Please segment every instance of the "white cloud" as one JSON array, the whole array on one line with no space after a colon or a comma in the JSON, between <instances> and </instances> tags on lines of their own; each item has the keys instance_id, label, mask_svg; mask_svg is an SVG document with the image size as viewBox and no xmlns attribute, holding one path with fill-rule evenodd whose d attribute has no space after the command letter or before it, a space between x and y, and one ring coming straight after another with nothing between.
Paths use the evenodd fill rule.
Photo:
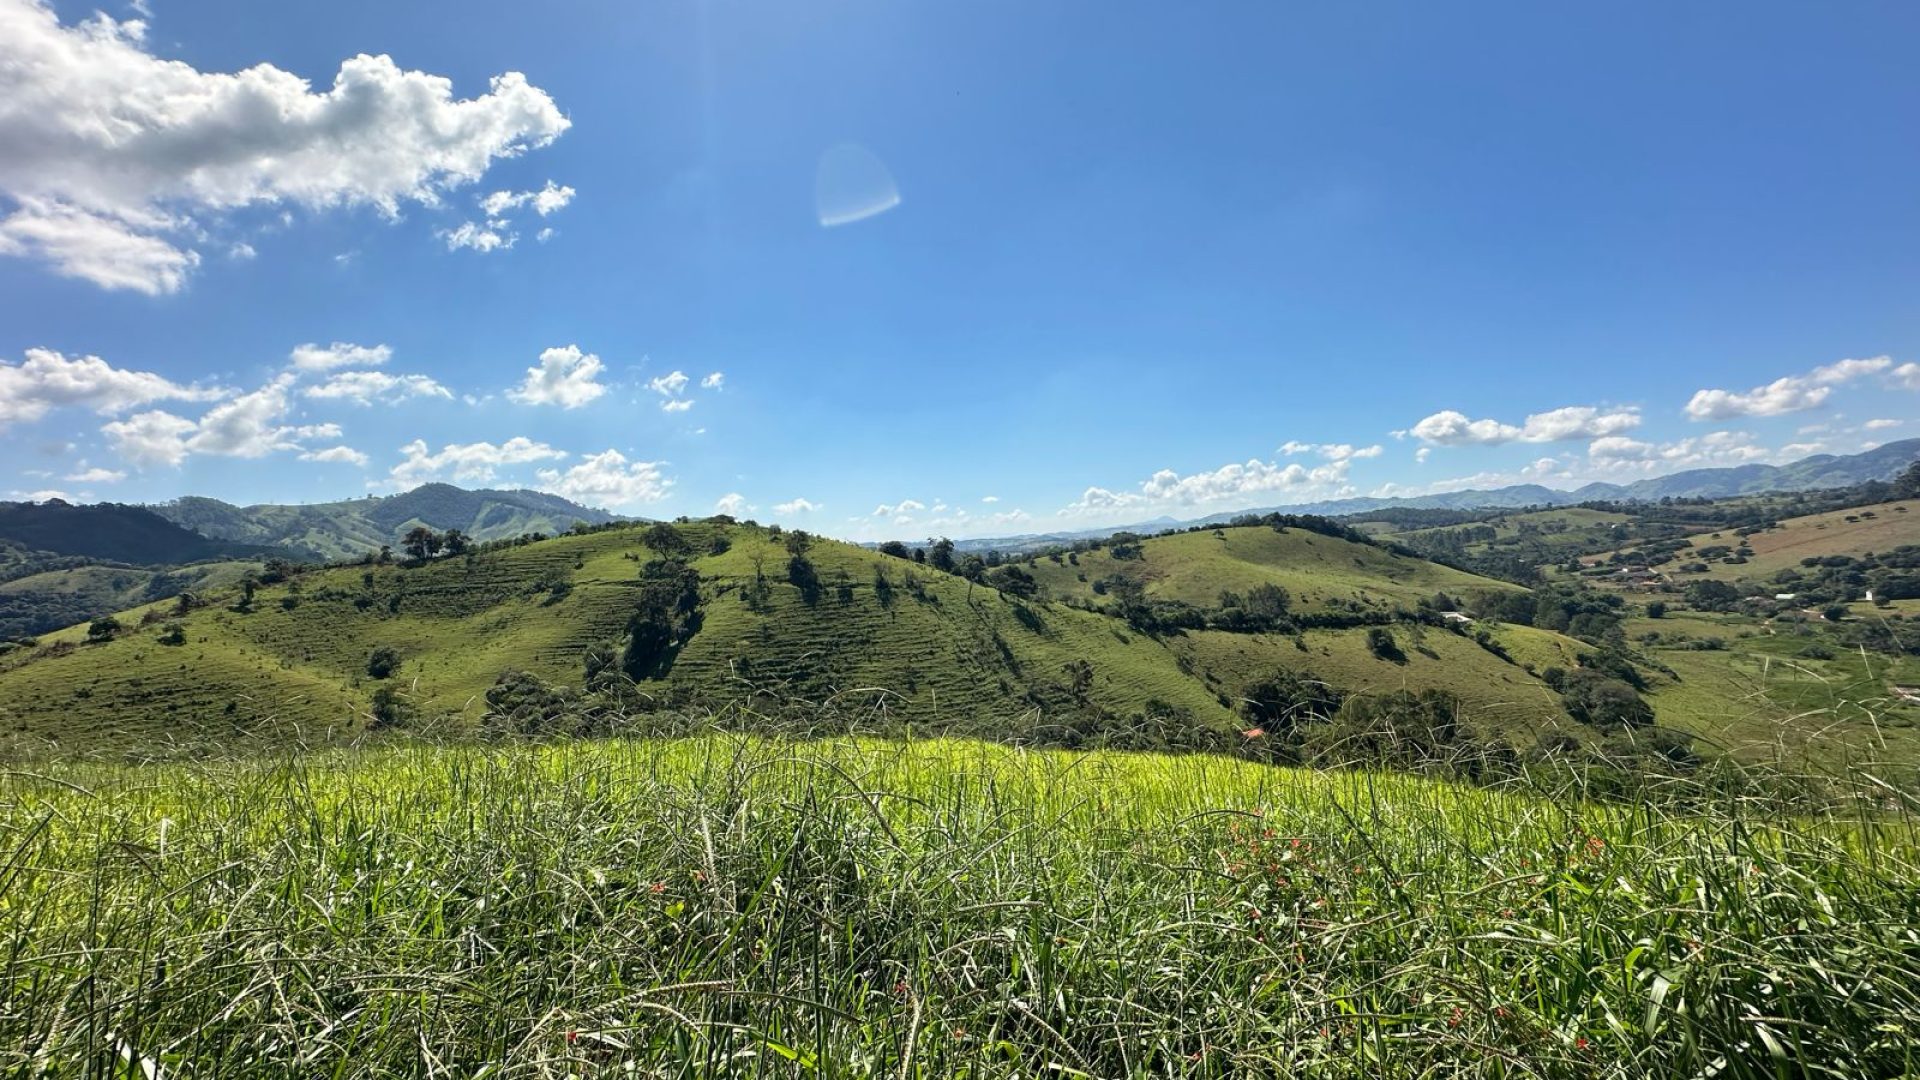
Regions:
<instances>
[{"instance_id":1,"label":"white cloud","mask_svg":"<svg viewBox=\"0 0 1920 1080\"><path fill-rule=\"evenodd\" d=\"M700 382L701 389L717 390L723 387L725 377L723 372L714 371L702 378Z\"/></svg>"},{"instance_id":2,"label":"white cloud","mask_svg":"<svg viewBox=\"0 0 1920 1080\"><path fill-rule=\"evenodd\" d=\"M671 413L684 412L690 410L696 403L690 399L669 399L661 402L660 407L663 411Z\"/></svg>"},{"instance_id":3,"label":"white cloud","mask_svg":"<svg viewBox=\"0 0 1920 1080\"><path fill-rule=\"evenodd\" d=\"M367 346L337 341L328 346L306 343L296 346L289 355L290 367L302 371L328 371L345 367L367 368L385 365L392 356L392 347L383 344Z\"/></svg>"},{"instance_id":4,"label":"white cloud","mask_svg":"<svg viewBox=\"0 0 1920 1080\"><path fill-rule=\"evenodd\" d=\"M320 450L304 452L299 455L300 460L322 463L341 463L364 467L370 462L368 455L344 445L339 445Z\"/></svg>"},{"instance_id":5,"label":"white cloud","mask_svg":"<svg viewBox=\"0 0 1920 1080\"><path fill-rule=\"evenodd\" d=\"M1756 444L1749 432L1717 431L1706 435L1658 444L1621 437L1607 437L1594 440L1588 447L1589 460L1602 469L1635 470L1645 473L1664 472L1681 469L1738 465L1775 459L1791 451L1790 447L1778 452L1770 451Z\"/></svg>"},{"instance_id":6,"label":"white cloud","mask_svg":"<svg viewBox=\"0 0 1920 1080\"><path fill-rule=\"evenodd\" d=\"M1313 444L1291 440L1279 447L1279 453L1289 456L1310 453L1314 453L1330 461L1341 461L1355 459L1366 459L1380 456L1383 452L1383 447L1377 444L1357 448L1350 444Z\"/></svg>"},{"instance_id":7,"label":"white cloud","mask_svg":"<svg viewBox=\"0 0 1920 1080\"><path fill-rule=\"evenodd\" d=\"M463 222L455 228L439 230L437 234L443 241L449 251L467 249L483 254L512 248L518 238L518 234L511 231L503 221L489 220L483 225L470 221Z\"/></svg>"},{"instance_id":8,"label":"white cloud","mask_svg":"<svg viewBox=\"0 0 1920 1080\"><path fill-rule=\"evenodd\" d=\"M178 465L187 455L186 439L197 427L193 421L159 410L137 413L123 421L117 421L104 426L102 430L117 453L123 457L138 464Z\"/></svg>"},{"instance_id":9,"label":"white cloud","mask_svg":"<svg viewBox=\"0 0 1920 1080\"><path fill-rule=\"evenodd\" d=\"M1897 419L1870 419L1864 423L1863 427L1867 430L1882 430L1900 426L1904 421Z\"/></svg>"},{"instance_id":10,"label":"white cloud","mask_svg":"<svg viewBox=\"0 0 1920 1080\"><path fill-rule=\"evenodd\" d=\"M493 192L479 199L479 205L489 218L499 218L509 211L530 205L540 216L544 217L566 207L576 194L575 188L558 185L549 179L540 191L513 192L505 190Z\"/></svg>"},{"instance_id":11,"label":"white cloud","mask_svg":"<svg viewBox=\"0 0 1920 1080\"><path fill-rule=\"evenodd\" d=\"M86 484L115 483L125 479L127 474L123 472L99 467L84 468L84 462L79 470L64 477L67 481Z\"/></svg>"},{"instance_id":12,"label":"white cloud","mask_svg":"<svg viewBox=\"0 0 1920 1080\"><path fill-rule=\"evenodd\" d=\"M535 234L535 238L538 243L545 244L552 238L557 235L556 230L550 227L543 227Z\"/></svg>"},{"instance_id":13,"label":"white cloud","mask_svg":"<svg viewBox=\"0 0 1920 1080\"><path fill-rule=\"evenodd\" d=\"M229 258L236 261L246 261L254 259L257 255L257 251L251 244L244 242L236 242L229 247L228 252Z\"/></svg>"},{"instance_id":14,"label":"white cloud","mask_svg":"<svg viewBox=\"0 0 1920 1080\"><path fill-rule=\"evenodd\" d=\"M715 502L715 513L738 516L746 512L752 511L754 507L748 503L744 495L735 492L724 495Z\"/></svg>"},{"instance_id":15,"label":"white cloud","mask_svg":"<svg viewBox=\"0 0 1920 1080\"><path fill-rule=\"evenodd\" d=\"M790 501L778 504L774 508L775 512L783 516L815 512L823 509L822 504L815 503L803 497L797 497Z\"/></svg>"},{"instance_id":16,"label":"white cloud","mask_svg":"<svg viewBox=\"0 0 1920 1080\"><path fill-rule=\"evenodd\" d=\"M0 224L0 253L43 260L57 272L108 287L162 294L179 290L201 257L185 245L203 234L203 221L248 205L291 204L317 210L361 204L395 219L403 202L437 206L446 190L478 180L495 161L550 143L570 126L548 95L512 72L494 77L485 95L455 100L450 79L402 69L386 56L359 55L342 62L329 87L318 93L301 77L263 62L235 73L211 73L148 52L144 23L99 14L67 27L44 0L0 0L0 147L0 190L16 207Z\"/></svg>"},{"instance_id":17,"label":"white cloud","mask_svg":"<svg viewBox=\"0 0 1920 1080\"><path fill-rule=\"evenodd\" d=\"M1833 387L1892 367L1891 358L1883 356L1867 359L1847 359L1817 368L1804 375L1783 377L1743 392L1720 389L1701 389L1694 394L1685 407L1685 413L1692 420L1699 421L1749 416L1775 416L1819 407L1827 401ZM1896 368L1894 374L1897 379L1901 370Z\"/></svg>"},{"instance_id":18,"label":"white cloud","mask_svg":"<svg viewBox=\"0 0 1920 1080\"><path fill-rule=\"evenodd\" d=\"M882 504L877 507L870 516L876 518L892 517L927 510L927 505L915 499L906 499L897 504Z\"/></svg>"},{"instance_id":19,"label":"white cloud","mask_svg":"<svg viewBox=\"0 0 1920 1080\"><path fill-rule=\"evenodd\" d=\"M250 458L258 458L280 450L298 450L305 439L339 437L340 429L336 424L290 425L282 423L290 409L289 392L294 377L284 374L262 387L214 406L196 422L160 412L143 413L130 419L141 423L128 427L111 423L102 429L123 453L137 461L156 461L176 465L189 454Z\"/></svg>"},{"instance_id":20,"label":"white cloud","mask_svg":"<svg viewBox=\"0 0 1920 1080\"><path fill-rule=\"evenodd\" d=\"M500 467L540 461L565 459L567 453L519 435L497 445L485 441L466 444L447 444L437 453L430 453L426 441L417 439L400 449L405 458L389 472L394 486L404 489L434 480L446 478L465 483L487 483L495 478Z\"/></svg>"},{"instance_id":21,"label":"white cloud","mask_svg":"<svg viewBox=\"0 0 1920 1080\"><path fill-rule=\"evenodd\" d=\"M1182 476L1171 469L1162 469L1141 484L1137 492L1116 491L1099 487L1087 488L1080 497L1058 512L1062 516L1090 516L1122 509L1152 506L1187 507L1229 500L1245 500L1282 491L1298 496L1335 496L1350 493L1347 480L1351 459L1345 458L1310 468L1297 463L1282 465L1257 459L1224 465L1214 470Z\"/></svg>"},{"instance_id":22,"label":"white cloud","mask_svg":"<svg viewBox=\"0 0 1920 1080\"><path fill-rule=\"evenodd\" d=\"M649 389L658 394L671 397L680 395L690 382L690 378L683 371L675 370L669 374L651 379L647 384Z\"/></svg>"},{"instance_id":23,"label":"white cloud","mask_svg":"<svg viewBox=\"0 0 1920 1080\"><path fill-rule=\"evenodd\" d=\"M545 349L541 354L539 366L527 369L526 377L521 386L508 392L509 398L526 404L553 405L568 409L582 406L600 397L606 390L605 385L595 380L605 368L598 355L583 352L575 345Z\"/></svg>"},{"instance_id":24,"label":"white cloud","mask_svg":"<svg viewBox=\"0 0 1920 1080\"><path fill-rule=\"evenodd\" d=\"M987 504L999 503L1000 499L997 495L988 495L982 497L981 502Z\"/></svg>"},{"instance_id":25,"label":"white cloud","mask_svg":"<svg viewBox=\"0 0 1920 1080\"><path fill-rule=\"evenodd\" d=\"M617 450L609 449L599 454L587 457L582 462L563 471L550 469L541 470L536 474L544 489L585 504L603 506L624 506L658 501L666 495L673 482L662 474L659 462L630 462Z\"/></svg>"},{"instance_id":26,"label":"white cloud","mask_svg":"<svg viewBox=\"0 0 1920 1080\"><path fill-rule=\"evenodd\" d=\"M15 193L19 206L10 215L0 218L0 255L36 259L49 264L60 275L86 280L107 289L124 289L155 295L176 292L202 260L197 251L179 249L167 241L135 229L141 227L159 229L173 225L170 219L151 217L130 222L90 212L53 200ZM4 102L0 100L0 142L5 140ZM6 174L0 170L0 191L8 187ZM4 77L4 52L0 52L0 75ZM6 79L0 78L0 96L5 94Z\"/></svg>"},{"instance_id":27,"label":"white cloud","mask_svg":"<svg viewBox=\"0 0 1920 1080\"><path fill-rule=\"evenodd\" d=\"M1527 416L1520 425L1507 424L1493 419L1474 420L1455 410L1444 410L1424 418L1411 428L1411 434L1430 444L1449 446L1474 445L1497 445L1514 441L1536 443L1612 436L1639 426L1641 419L1637 408L1627 407L1606 411L1587 406L1569 406Z\"/></svg>"},{"instance_id":28,"label":"white cloud","mask_svg":"<svg viewBox=\"0 0 1920 1080\"><path fill-rule=\"evenodd\" d=\"M115 368L97 356L67 357L51 349L27 349L19 366L0 361L0 425L37 420L56 407L82 407L107 416L160 400L206 401L220 398L225 391L177 384L155 373Z\"/></svg>"},{"instance_id":29,"label":"white cloud","mask_svg":"<svg viewBox=\"0 0 1920 1080\"><path fill-rule=\"evenodd\" d=\"M447 388L427 376L415 374L395 375L377 371L349 371L334 374L324 382L307 388L303 393L307 398L343 400L359 406L367 406L378 400L393 405L412 397L436 397L451 400L453 395Z\"/></svg>"},{"instance_id":30,"label":"white cloud","mask_svg":"<svg viewBox=\"0 0 1920 1080\"><path fill-rule=\"evenodd\" d=\"M1415 451L1415 461L1419 464L1424 464L1428 459L1432 452L1432 447L1422 446Z\"/></svg>"},{"instance_id":31,"label":"white cloud","mask_svg":"<svg viewBox=\"0 0 1920 1080\"><path fill-rule=\"evenodd\" d=\"M1595 460L1608 461L1639 461L1656 459L1659 455L1658 447L1651 443L1620 436L1610 436L1594 440L1589 446L1589 456Z\"/></svg>"},{"instance_id":32,"label":"white cloud","mask_svg":"<svg viewBox=\"0 0 1920 1080\"><path fill-rule=\"evenodd\" d=\"M1900 365L1891 371L1890 375L1895 384L1906 389L1915 390L1920 390L1920 363L1909 362Z\"/></svg>"}]
</instances>

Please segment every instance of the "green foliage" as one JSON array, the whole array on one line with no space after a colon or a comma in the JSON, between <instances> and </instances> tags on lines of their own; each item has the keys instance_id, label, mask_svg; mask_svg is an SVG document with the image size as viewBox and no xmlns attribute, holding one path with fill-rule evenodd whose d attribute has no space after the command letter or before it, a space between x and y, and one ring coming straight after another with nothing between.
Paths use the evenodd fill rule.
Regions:
<instances>
[{"instance_id":1,"label":"green foliage","mask_svg":"<svg viewBox=\"0 0 1920 1080\"><path fill-rule=\"evenodd\" d=\"M1654 722L1654 710L1629 683L1599 671L1581 668L1566 673L1559 683L1569 714L1583 723L1602 728L1629 727L1646 727Z\"/></svg>"},{"instance_id":2,"label":"green foliage","mask_svg":"<svg viewBox=\"0 0 1920 1080\"><path fill-rule=\"evenodd\" d=\"M1391 630L1377 626L1368 629L1366 637L1368 648L1375 657L1395 663L1403 663L1407 660Z\"/></svg>"},{"instance_id":3,"label":"green foliage","mask_svg":"<svg viewBox=\"0 0 1920 1080\"><path fill-rule=\"evenodd\" d=\"M69 763L0 775L0 830L10 836L0 947L10 1005L0 1018L0 1063L20 1074L323 1076L812 1075L851 1062L863 1076L1350 1077L1904 1076L1920 1034L1911 878L1920 842L1908 817L1848 810L1791 815L1749 798L1612 807L1589 800L1365 772L1308 773L1209 756L1014 751L971 743L704 739L380 751L137 767ZM1418 701L1391 706L1393 728L1434 710Z\"/></svg>"},{"instance_id":4,"label":"green foliage","mask_svg":"<svg viewBox=\"0 0 1920 1080\"><path fill-rule=\"evenodd\" d=\"M403 661L398 650L390 646L381 646L371 650L366 663L366 673L373 679L387 679L399 670Z\"/></svg>"},{"instance_id":5,"label":"green foliage","mask_svg":"<svg viewBox=\"0 0 1920 1080\"><path fill-rule=\"evenodd\" d=\"M1248 722L1264 731L1264 737L1279 739L1287 738L1302 724L1331 717L1340 709L1343 698L1341 691L1304 670L1280 669L1255 681L1242 690L1240 697L1240 711Z\"/></svg>"},{"instance_id":6,"label":"green foliage","mask_svg":"<svg viewBox=\"0 0 1920 1080\"><path fill-rule=\"evenodd\" d=\"M88 627L87 636L88 640L94 642L103 642L113 639L123 628L121 622L113 616L106 616L92 621Z\"/></svg>"}]
</instances>

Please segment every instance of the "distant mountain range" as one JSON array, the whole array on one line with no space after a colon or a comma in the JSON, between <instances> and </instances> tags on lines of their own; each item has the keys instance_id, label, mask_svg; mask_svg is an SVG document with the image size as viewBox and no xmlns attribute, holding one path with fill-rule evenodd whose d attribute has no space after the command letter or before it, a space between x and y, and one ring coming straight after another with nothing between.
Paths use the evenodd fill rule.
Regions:
<instances>
[{"instance_id":1,"label":"distant mountain range","mask_svg":"<svg viewBox=\"0 0 1920 1080\"><path fill-rule=\"evenodd\" d=\"M600 524L619 519L618 515L578 504L559 496L530 490L467 490L447 484L431 483L397 495L303 505L262 504L242 507L211 498L192 496L153 506L151 510L175 524L211 538L284 548L304 558L323 560L354 558L387 545L397 548L404 533L421 524L438 532L456 528L477 541L504 539L535 532L551 535L568 530L577 522Z\"/></svg>"},{"instance_id":2,"label":"distant mountain range","mask_svg":"<svg viewBox=\"0 0 1920 1080\"><path fill-rule=\"evenodd\" d=\"M1750 494L1845 487L1876 480L1889 480L1920 458L1920 438L1893 442L1853 455L1815 455L1784 465L1753 465L1688 470L1626 484L1592 483L1569 491L1533 484L1509 486L1490 490L1474 489L1403 498L1363 497L1238 510L1185 520L1165 517L1109 528L959 541L960 550L981 551L991 548L1018 551L1112 534L1117 531L1155 532L1170 528L1226 522L1241 515L1279 512L1337 517L1369 513L1388 508L1445 509L1470 510L1569 505L1597 501L1656 501L1662 498L1719 498Z\"/></svg>"}]
</instances>

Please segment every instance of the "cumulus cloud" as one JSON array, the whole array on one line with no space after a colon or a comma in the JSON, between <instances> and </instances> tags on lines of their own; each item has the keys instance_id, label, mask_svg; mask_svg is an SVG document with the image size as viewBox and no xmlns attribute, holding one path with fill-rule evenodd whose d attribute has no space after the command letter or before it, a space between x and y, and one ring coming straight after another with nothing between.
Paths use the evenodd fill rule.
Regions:
<instances>
[{"instance_id":1,"label":"cumulus cloud","mask_svg":"<svg viewBox=\"0 0 1920 1080\"><path fill-rule=\"evenodd\" d=\"M1900 426L1904 421L1897 419L1870 419L1864 423L1863 427L1867 430L1883 430Z\"/></svg>"},{"instance_id":2,"label":"cumulus cloud","mask_svg":"<svg viewBox=\"0 0 1920 1080\"><path fill-rule=\"evenodd\" d=\"M509 398L526 404L553 405L569 409L585 405L605 393L607 387L596 380L605 368L601 360L596 354L583 353L577 345L571 345L546 349L541 353L538 366L527 369L525 380L519 387L508 392Z\"/></svg>"},{"instance_id":3,"label":"cumulus cloud","mask_svg":"<svg viewBox=\"0 0 1920 1080\"><path fill-rule=\"evenodd\" d=\"M1383 446L1376 444L1357 448L1350 444L1312 444L1290 439L1278 449L1281 454L1289 456L1313 453L1331 461L1340 461L1379 457L1383 452Z\"/></svg>"},{"instance_id":4,"label":"cumulus cloud","mask_svg":"<svg viewBox=\"0 0 1920 1080\"><path fill-rule=\"evenodd\" d=\"M1705 435L1659 444L1622 437L1604 437L1589 444L1588 455L1591 462L1598 467L1647 472L1663 472L1678 469L1737 465L1771 460L1781 455L1756 444L1749 432L1717 431Z\"/></svg>"},{"instance_id":5,"label":"cumulus cloud","mask_svg":"<svg viewBox=\"0 0 1920 1080\"><path fill-rule=\"evenodd\" d=\"M1168 468L1158 471L1140 485L1138 492L1118 491L1090 486L1079 498L1058 512L1063 516L1096 515L1107 511L1148 506L1188 506L1246 499L1284 491L1296 495L1338 495L1348 493L1347 481L1352 455L1310 468L1297 463L1283 464L1252 459L1245 463L1231 463L1213 470L1183 476Z\"/></svg>"},{"instance_id":6,"label":"cumulus cloud","mask_svg":"<svg viewBox=\"0 0 1920 1080\"><path fill-rule=\"evenodd\" d=\"M106 424L102 429L116 453L128 460L140 464L178 465L187 455L186 441L196 428L195 422L159 409L135 414L125 420Z\"/></svg>"},{"instance_id":7,"label":"cumulus cloud","mask_svg":"<svg viewBox=\"0 0 1920 1080\"><path fill-rule=\"evenodd\" d=\"M195 421L159 410L149 411L103 426L101 431L120 455L138 464L177 465L192 454L258 459L279 450L301 450L306 439L337 438L341 432L337 424L292 425L284 422L290 409L289 392L294 377L284 374L267 385L218 404Z\"/></svg>"},{"instance_id":8,"label":"cumulus cloud","mask_svg":"<svg viewBox=\"0 0 1920 1080\"><path fill-rule=\"evenodd\" d=\"M125 472L98 467L86 467L83 462L82 467L75 472L64 477L67 481L86 484L115 483L125 479L127 475Z\"/></svg>"},{"instance_id":9,"label":"cumulus cloud","mask_svg":"<svg viewBox=\"0 0 1920 1080\"><path fill-rule=\"evenodd\" d=\"M499 250L510 249L518 239L518 234L510 230L504 221L491 220L481 224L471 221L462 222L459 226L437 232L449 251L469 250L484 254Z\"/></svg>"},{"instance_id":10,"label":"cumulus cloud","mask_svg":"<svg viewBox=\"0 0 1920 1080\"><path fill-rule=\"evenodd\" d=\"M452 398L451 392L432 378L416 374L395 375L377 371L350 371L336 373L323 382L305 389L303 393L307 398L341 400L365 407L376 401L395 404L410 398L425 397Z\"/></svg>"},{"instance_id":11,"label":"cumulus cloud","mask_svg":"<svg viewBox=\"0 0 1920 1080\"><path fill-rule=\"evenodd\" d=\"M609 449L599 454L587 457L579 464L565 470L543 469L536 474L542 488L581 503L602 506L625 506L658 501L666 495L673 482L662 474L659 462L630 462L617 450Z\"/></svg>"},{"instance_id":12,"label":"cumulus cloud","mask_svg":"<svg viewBox=\"0 0 1920 1080\"><path fill-rule=\"evenodd\" d=\"M541 190L516 192L504 190L493 192L479 199L479 204L487 217L494 219L502 218L507 212L530 205L540 216L544 217L566 207L571 201L576 193L574 188L555 184L549 179Z\"/></svg>"},{"instance_id":13,"label":"cumulus cloud","mask_svg":"<svg viewBox=\"0 0 1920 1080\"><path fill-rule=\"evenodd\" d=\"M38 420L54 407L81 407L108 416L160 400L207 401L222 397L226 391L177 384L156 373L115 368L97 356L68 357L53 350L36 348L26 350L22 364L15 365L0 361L0 425Z\"/></svg>"},{"instance_id":14,"label":"cumulus cloud","mask_svg":"<svg viewBox=\"0 0 1920 1080\"><path fill-rule=\"evenodd\" d=\"M915 499L906 499L896 504L879 504L870 516L876 518L892 517L927 510L927 505Z\"/></svg>"},{"instance_id":15,"label":"cumulus cloud","mask_svg":"<svg viewBox=\"0 0 1920 1080\"><path fill-rule=\"evenodd\" d=\"M1419 464L1424 464L1428 459L1432 452L1431 447L1422 446L1415 451L1415 461Z\"/></svg>"},{"instance_id":16,"label":"cumulus cloud","mask_svg":"<svg viewBox=\"0 0 1920 1080\"><path fill-rule=\"evenodd\" d=\"M666 399L661 402L661 410L671 413L687 411L693 407L695 401L684 396L694 380L683 371L676 370L648 381L647 388ZM698 384L703 390L718 390L723 386L725 374L715 371L700 379Z\"/></svg>"},{"instance_id":17,"label":"cumulus cloud","mask_svg":"<svg viewBox=\"0 0 1920 1080\"><path fill-rule=\"evenodd\" d=\"M1412 435L1430 444L1448 446L1479 445L1498 445L1511 442L1539 443L1613 436L1638 426L1642 421L1637 408L1625 407L1608 411L1588 406L1569 406L1527 416L1519 426L1490 419L1475 420L1456 410L1443 410L1421 420L1410 429Z\"/></svg>"},{"instance_id":18,"label":"cumulus cloud","mask_svg":"<svg viewBox=\"0 0 1920 1080\"><path fill-rule=\"evenodd\" d=\"M981 502L987 504L999 503L1000 499L997 495L988 495L982 497Z\"/></svg>"},{"instance_id":19,"label":"cumulus cloud","mask_svg":"<svg viewBox=\"0 0 1920 1080\"><path fill-rule=\"evenodd\" d=\"M548 445L517 435L498 445L484 441L465 444L446 444L436 453L430 452L426 441L417 439L402 447L403 460L389 472L394 486L404 489L435 480L449 479L465 483L484 483L492 481L501 467L543 461L564 459L567 454Z\"/></svg>"},{"instance_id":20,"label":"cumulus cloud","mask_svg":"<svg viewBox=\"0 0 1920 1080\"><path fill-rule=\"evenodd\" d=\"M303 372L323 372L347 367L364 368L386 365L392 354L391 347L383 344L367 346L337 341L327 346L307 342L296 346L289 355L290 367Z\"/></svg>"},{"instance_id":21,"label":"cumulus cloud","mask_svg":"<svg viewBox=\"0 0 1920 1080\"><path fill-rule=\"evenodd\" d=\"M1900 365L1892 370L1890 374L1892 381L1897 385L1910 390L1920 390L1920 363L1908 362Z\"/></svg>"},{"instance_id":22,"label":"cumulus cloud","mask_svg":"<svg viewBox=\"0 0 1920 1080\"><path fill-rule=\"evenodd\" d=\"M741 493L731 492L717 500L714 508L716 513L738 516L742 514L753 510L754 508Z\"/></svg>"},{"instance_id":23,"label":"cumulus cloud","mask_svg":"<svg viewBox=\"0 0 1920 1080\"><path fill-rule=\"evenodd\" d=\"M778 504L774 508L775 512L784 516L814 512L823 509L822 504L815 503L803 497L797 497L792 500Z\"/></svg>"},{"instance_id":24,"label":"cumulus cloud","mask_svg":"<svg viewBox=\"0 0 1920 1080\"><path fill-rule=\"evenodd\" d=\"M675 370L667 375L654 378L648 382L648 388L654 392L666 396L676 396L682 393L690 382L690 378L683 371Z\"/></svg>"},{"instance_id":25,"label":"cumulus cloud","mask_svg":"<svg viewBox=\"0 0 1920 1080\"><path fill-rule=\"evenodd\" d=\"M201 259L188 245L225 212L248 206L289 204L315 210L367 205L394 219L403 203L437 206L447 190L477 181L496 160L549 144L570 126L549 96L513 71L493 77L485 94L458 100L447 78L401 68L386 56L359 55L342 62L329 87L319 92L296 74L262 63L235 73L206 72L150 53L141 20L118 21L102 13L66 26L45 0L0 0L0 147L0 191L14 207L0 222L0 254L33 258L61 273L108 287L156 294L177 291Z\"/></svg>"},{"instance_id":26,"label":"cumulus cloud","mask_svg":"<svg viewBox=\"0 0 1920 1080\"><path fill-rule=\"evenodd\" d=\"M1804 375L1783 377L1743 392L1720 389L1701 389L1694 394L1685 407L1686 416L1695 421L1727 419L1748 416L1775 416L1819 407L1824 404L1834 387L1865 376L1885 371L1893 366L1890 357L1883 356L1867 359L1846 359L1817 368ZM1897 379L1900 368L1894 372Z\"/></svg>"},{"instance_id":27,"label":"cumulus cloud","mask_svg":"<svg viewBox=\"0 0 1920 1080\"><path fill-rule=\"evenodd\" d=\"M319 450L304 452L299 455L299 460L321 463L341 463L364 467L369 463L369 456L344 444Z\"/></svg>"}]
</instances>

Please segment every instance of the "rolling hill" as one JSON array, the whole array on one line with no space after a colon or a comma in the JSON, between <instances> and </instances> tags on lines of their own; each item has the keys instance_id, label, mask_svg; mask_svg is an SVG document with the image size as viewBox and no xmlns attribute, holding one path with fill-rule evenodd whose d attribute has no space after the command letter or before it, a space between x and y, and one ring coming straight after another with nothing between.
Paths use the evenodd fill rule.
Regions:
<instances>
[{"instance_id":1,"label":"rolling hill","mask_svg":"<svg viewBox=\"0 0 1920 1080\"><path fill-rule=\"evenodd\" d=\"M874 722L1005 736L1047 725L1088 728L1143 715L1170 715L1215 730L1237 730L1236 699L1250 681L1283 667L1318 674L1351 689L1449 689L1459 694L1473 723L1522 741L1552 730L1588 738L1529 670L1573 656L1579 643L1530 628L1498 628L1511 659L1441 627L1399 630L1406 654L1395 662L1371 653L1363 628L1257 635L1203 631L1149 635L1101 613L1041 599L1023 603L988 587L849 544L815 539L806 553L811 581L790 581L788 548L776 532L749 524L695 523L675 527L699 579L693 631L636 685L644 703L748 707L775 718L793 702L817 716L820 701ZM526 671L552 685L580 687L590 647L620 644L640 602L643 568L657 557L639 527L618 526L413 566L378 565L317 570L260 590L251 605L223 602L180 615L166 602L121 616L128 629L109 642L88 642L82 626L48 636L40 647L0 658L0 728L17 747L129 753L174 742L325 741L364 733L377 689L397 690L417 716L463 728L480 723L488 691L505 670ZM1333 537L1259 527L1152 540L1144 566L1166 571L1154 584L1168 595L1206 597L1247 582L1281 582L1309 606L1343 601L1398 605L1439 590L1513 588ZM385 682L368 676L369 653L380 646L398 650L400 668ZM1078 591L1072 571L1054 568L1064 592Z\"/></svg>"},{"instance_id":2,"label":"rolling hill","mask_svg":"<svg viewBox=\"0 0 1920 1080\"><path fill-rule=\"evenodd\" d=\"M1127 544L1117 553L1113 545L1056 559L1042 558L1032 561L1032 574L1051 598L1076 600L1104 609L1113 607L1108 583L1117 577L1141 586L1148 598L1202 606L1216 605L1223 590L1243 592L1261 585L1277 585L1290 593L1293 611L1322 614L1337 610L1389 610L1395 607L1410 608L1439 592L1518 589L1509 585L1394 552L1383 547L1298 528L1250 526L1198 530L1144 539L1135 556Z\"/></svg>"},{"instance_id":3,"label":"rolling hill","mask_svg":"<svg viewBox=\"0 0 1920 1080\"><path fill-rule=\"evenodd\" d=\"M144 507L108 503L76 505L55 499L42 502L0 502L0 543L14 548L17 558L7 560L16 566L38 557L60 556L138 566L168 566L208 560L267 556L280 553L267 543L212 538Z\"/></svg>"},{"instance_id":4,"label":"rolling hill","mask_svg":"<svg viewBox=\"0 0 1920 1080\"><path fill-rule=\"evenodd\" d=\"M477 541L513 538L527 533L557 534L581 521L594 526L616 520L618 516L546 493L527 490L469 490L434 482L397 495L303 505L263 504L241 507L206 497L184 497L150 509L178 525L218 539L288 548L310 559L323 561L358 558L385 545L398 547L401 537L417 524L439 531L458 529Z\"/></svg>"}]
</instances>

